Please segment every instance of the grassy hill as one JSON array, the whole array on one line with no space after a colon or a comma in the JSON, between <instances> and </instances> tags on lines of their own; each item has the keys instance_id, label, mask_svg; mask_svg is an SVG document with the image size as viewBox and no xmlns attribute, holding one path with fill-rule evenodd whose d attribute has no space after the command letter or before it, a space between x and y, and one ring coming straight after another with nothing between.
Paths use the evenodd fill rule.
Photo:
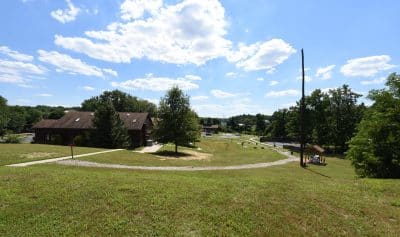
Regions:
<instances>
[{"instance_id":1,"label":"grassy hill","mask_svg":"<svg viewBox=\"0 0 400 237\"><path fill-rule=\"evenodd\" d=\"M400 180L358 179L348 161L329 157L326 167L312 166L306 169L299 168L298 163L259 169L228 171L172 172L150 171L133 171L95 168L70 167L53 164L41 165L22 168L0 167L0 236L108 235L117 236L129 235L188 236L354 236L397 236L400 231Z\"/></svg>"}]
</instances>

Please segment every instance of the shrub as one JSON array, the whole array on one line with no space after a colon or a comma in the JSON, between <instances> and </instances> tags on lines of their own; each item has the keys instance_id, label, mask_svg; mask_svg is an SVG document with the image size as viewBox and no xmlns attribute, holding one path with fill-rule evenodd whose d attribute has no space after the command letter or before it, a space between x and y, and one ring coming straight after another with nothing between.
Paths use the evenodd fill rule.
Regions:
<instances>
[{"instance_id":1,"label":"shrub","mask_svg":"<svg viewBox=\"0 0 400 237\"><path fill-rule=\"evenodd\" d=\"M14 134L10 134L8 135L7 135L5 139L5 143L20 143L21 141L21 139L19 135Z\"/></svg>"}]
</instances>

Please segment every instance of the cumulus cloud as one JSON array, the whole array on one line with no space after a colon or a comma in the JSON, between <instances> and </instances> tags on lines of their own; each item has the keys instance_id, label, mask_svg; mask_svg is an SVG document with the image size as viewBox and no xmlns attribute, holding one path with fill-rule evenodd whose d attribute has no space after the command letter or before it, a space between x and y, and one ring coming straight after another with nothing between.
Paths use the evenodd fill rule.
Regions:
<instances>
[{"instance_id":1,"label":"cumulus cloud","mask_svg":"<svg viewBox=\"0 0 400 237\"><path fill-rule=\"evenodd\" d=\"M382 84L386 82L386 78L385 77L381 77L381 78L371 80L367 80L361 81L361 84L364 85L373 85Z\"/></svg>"},{"instance_id":2,"label":"cumulus cloud","mask_svg":"<svg viewBox=\"0 0 400 237\"><path fill-rule=\"evenodd\" d=\"M127 0L122 3L120 7L121 11L121 18L126 21L133 20L137 19L142 17L145 12L147 12L151 14L151 15L155 15L163 5L162 0Z\"/></svg>"},{"instance_id":3,"label":"cumulus cloud","mask_svg":"<svg viewBox=\"0 0 400 237\"><path fill-rule=\"evenodd\" d=\"M222 99L226 98L230 98L238 96L238 94L235 94L228 92L220 90L214 89L215 90L211 90L210 94L211 93L214 97Z\"/></svg>"},{"instance_id":4,"label":"cumulus cloud","mask_svg":"<svg viewBox=\"0 0 400 237\"><path fill-rule=\"evenodd\" d=\"M271 86L274 86L278 84L278 81L273 80L269 82L270 87Z\"/></svg>"},{"instance_id":5,"label":"cumulus cloud","mask_svg":"<svg viewBox=\"0 0 400 237\"><path fill-rule=\"evenodd\" d=\"M331 78L332 76L332 71L335 67L337 65L328 65L330 66L322 67L318 68L315 76L318 78L320 78L324 80L327 80Z\"/></svg>"},{"instance_id":6,"label":"cumulus cloud","mask_svg":"<svg viewBox=\"0 0 400 237\"><path fill-rule=\"evenodd\" d=\"M151 74L147 74L145 78L138 78L121 82L113 82L110 84L114 87L118 87L129 90L130 89L136 90L139 89L143 90L160 91L164 91L168 90L174 86L176 86L183 90L190 90L199 88L198 84L194 84L193 80L189 79L191 75L175 79L167 77L156 77Z\"/></svg>"},{"instance_id":7,"label":"cumulus cloud","mask_svg":"<svg viewBox=\"0 0 400 237\"><path fill-rule=\"evenodd\" d=\"M381 55L379 56L374 56L359 58L352 59L348 60L346 64L341 67L341 71L345 76L352 77L370 77L374 76L380 72L388 70L395 67L395 65L389 64L391 57L387 55Z\"/></svg>"},{"instance_id":8,"label":"cumulus cloud","mask_svg":"<svg viewBox=\"0 0 400 237\"><path fill-rule=\"evenodd\" d=\"M297 51L288 43L281 39L274 39L264 42L258 42L254 44L249 45L239 44L239 50L231 52L227 57L229 61L236 63L236 66L242 68L246 71L266 70L270 72L274 71L276 66L282 63L289 58L289 56Z\"/></svg>"},{"instance_id":9,"label":"cumulus cloud","mask_svg":"<svg viewBox=\"0 0 400 237\"><path fill-rule=\"evenodd\" d=\"M68 7L67 9L58 9L56 10L51 12L50 15L55 19L61 23L64 24L68 22L74 21L81 10L80 9L80 8L74 6L71 0L66 0Z\"/></svg>"},{"instance_id":10,"label":"cumulus cloud","mask_svg":"<svg viewBox=\"0 0 400 237\"><path fill-rule=\"evenodd\" d=\"M185 64L189 63L200 65L209 60L225 55L232 43L225 39L227 23L224 16L224 9L218 0L195 1L191 0L185 0L174 5L166 5L155 11L159 5L156 1L125 1L121 6L123 21L111 23L105 31L85 31L86 37L67 37L56 35L55 44L74 51L83 53L93 58L118 63L128 63L133 59L141 59L145 57L151 60L179 64ZM147 18L135 19L142 16L145 10L150 14ZM136 6L131 8L126 6Z\"/></svg>"},{"instance_id":11,"label":"cumulus cloud","mask_svg":"<svg viewBox=\"0 0 400 237\"><path fill-rule=\"evenodd\" d=\"M260 77L256 78L257 81L264 81L264 78Z\"/></svg>"},{"instance_id":12,"label":"cumulus cloud","mask_svg":"<svg viewBox=\"0 0 400 237\"><path fill-rule=\"evenodd\" d=\"M26 62L17 61L13 61L0 59L0 82L7 83L17 84L23 86L28 86L25 84L32 80L28 79L33 77L39 75L43 75L48 71L45 67Z\"/></svg>"},{"instance_id":13,"label":"cumulus cloud","mask_svg":"<svg viewBox=\"0 0 400 237\"><path fill-rule=\"evenodd\" d=\"M21 53L20 52L9 49L7 46L0 46L0 53L6 55L11 58L15 60L20 61L29 62L33 60L33 56Z\"/></svg>"},{"instance_id":14,"label":"cumulus cloud","mask_svg":"<svg viewBox=\"0 0 400 237\"><path fill-rule=\"evenodd\" d=\"M230 62L235 63L237 67L243 68L247 71L262 70L273 72L276 66L282 63L292 54L297 52L292 46L281 39L274 39L249 45L240 44L238 50L232 48L233 43L226 38L228 24L225 18L225 9L218 0L207 0L201 1L187 0L174 4L163 4L161 0L125 0L121 5L121 20L111 23L103 30L86 31L85 36L77 37L70 37L59 35L55 36L55 44L64 48L85 54L96 59L118 63L130 63L132 59L141 59L146 58L154 61L178 64L190 64L201 65L210 60L217 58L226 58Z\"/></svg>"},{"instance_id":15,"label":"cumulus cloud","mask_svg":"<svg viewBox=\"0 0 400 237\"><path fill-rule=\"evenodd\" d=\"M289 90L275 91L270 91L265 94L265 97L276 97L291 96L295 96L300 95L300 92L297 90L291 89L287 89Z\"/></svg>"},{"instance_id":16,"label":"cumulus cloud","mask_svg":"<svg viewBox=\"0 0 400 237\"><path fill-rule=\"evenodd\" d=\"M201 77L196 75L186 75L185 78L186 79L194 81L198 81L201 80Z\"/></svg>"},{"instance_id":17,"label":"cumulus cloud","mask_svg":"<svg viewBox=\"0 0 400 237\"><path fill-rule=\"evenodd\" d=\"M101 69L95 66L89 65L79 59L72 58L71 56L54 51L50 51L38 50L39 55L38 59L43 62L50 64L56 67L56 72L66 72L72 74L78 74L88 76L104 77L103 71L114 76L118 76L116 72L110 69Z\"/></svg>"}]
</instances>

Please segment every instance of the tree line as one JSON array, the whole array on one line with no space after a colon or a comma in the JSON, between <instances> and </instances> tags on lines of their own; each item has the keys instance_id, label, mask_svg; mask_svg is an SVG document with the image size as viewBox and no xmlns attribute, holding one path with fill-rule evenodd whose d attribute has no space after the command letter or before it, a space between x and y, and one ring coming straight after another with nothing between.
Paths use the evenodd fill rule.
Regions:
<instances>
[{"instance_id":1,"label":"tree line","mask_svg":"<svg viewBox=\"0 0 400 237\"><path fill-rule=\"evenodd\" d=\"M331 89L327 92L323 92L319 89L313 91L310 95L305 97L305 109L304 113L305 119L305 123L304 130L306 143L313 143L333 149L337 153L342 153L348 149L348 141L352 138L358 124L361 120L367 107L363 103L359 104L356 102L361 95L352 91L347 84L335 89ZM281 109L273 113L270 123L265 132L266 136L273 140L286 141L299 141L300 133L299 127L300 115L300 100L295 105L287 109Z\"/></svg>"}]
</instances>

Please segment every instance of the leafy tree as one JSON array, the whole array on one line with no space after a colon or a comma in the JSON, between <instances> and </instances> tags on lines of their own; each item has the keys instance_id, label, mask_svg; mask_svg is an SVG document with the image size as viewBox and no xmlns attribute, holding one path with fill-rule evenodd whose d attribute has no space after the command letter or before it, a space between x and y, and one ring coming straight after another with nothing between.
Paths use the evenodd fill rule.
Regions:
<instances>
[{"instance_id":1,"label":"leafy tree","mask_svg":"<svg viewBox=\"0 0 400 237\"><path fill-rule=\"evenodd\" d=\"M270 125L270 136L273 138L286 139L287 137L287 132L285 128L286 122L286 116L288 112L288 110L286 109L282 109L273 113L273 114L271 118L272 121Z\"/></svg>"},{"instance_id":2,"label":"leafy tree","mask_svg":"<svg viewBox=\"0 0 400 237\"><path fill-rule=\"evenodd\" d=\"M369 98L375 102L368 110L358 127L356 134L349 143L350 148L346 157L352 160L352 163L359 175L368 177L389 178L400 178L400 88L400 75L393 73L388 77L387 82L388 89L378 90L374 90L369 93Z\"/></svg>"},{"instance_id":3,"label":"leafy tree","mask_svg":"<svg viewBox=\"0 0 400 237\"><path fill-rule=\"evenodd\" d=\"M4 97L0 96L0 136L3 136L5 132L5 130L9 120L8 114L7 101Z\"/></svg>"},{"instance_id":4,"label":"leafy tree","mask_svg":"<svg viewBox=\"0 0 400 237\"><path fill-rule=\"evenodd\" d=\"M93 127L95 128L92 132L90 136L94 146L98 147L109 148L126 148L130 146L129 138L127 130L119 116L110 100L102 100L97 106L97 108L94 114L93 123Z\"/></svg>"},{"instance_id":5,"label":"leafy tree","mask_svg":"<svg viewBox=\"0 0 400 237\"><path fill-rule=\"evenodd\" d=\"M255 129L258 135L260 135L264 134L266 127L265 118L266 117L261 114L256 114L256 129Z\"/></svg>"},{"instance_id":6,"label":"leafy tree","mask_svg":"<svg viewBox=\"0 0 400 237\"><path fill-rule=\"evenodd\" d=\"M146 100L142 100L132 96L128 94L118 90L114 90L112 91L107 91L103 92L100 96L96 96L82 102L81 109L84 111L95 111L99 105L100 102L104 100L110 100L116 111L121 112L148 112L152 116L156 115L157 110L156 106L152 103Z\"/></svg>"},{"instance_id":7,"label":"leafy tree","mask_svg":"<svg viewBox=\"0 0 400 237\"><path fill-rule=\"evenodd\" d=\"M330 104L329 113L331 114L330 118L331 132L330 136L331 140L331 143L335 145L335 147L339 147L341 152L345 151L347 147L346 143L350 140L353 135L355 131L356 126L359 122L361 120L362 114L357 108L357 99L362 95L352 92L351 90L346 84L341 87L334 90L329 91Z\"/></svg>"},{"instance_id":8,"label":"leafy tree","mask_svg":"<svg viewBox=\"0 0 400 237\"><path fill-rule=\"evenodd\" d=\"M57 107L55 108L51 108L49 113L48 115L48 119L58 119L64 116L65 114L65 108L61 107Z\"/></svg>"},{"instance_id":9,"label":"leafy tree","mask_svg":"<svg viewBox=\"0 0 400 237\"><path fill-rule=\"evenodd\" d=\"M195 112L190 109L189 97L183 93L184 92L177 87L173 87L167 92L166 96L161 99L159 106L158 116L159 121L155 130L155 136L159 141L164 143L171 142L175 143L175 153L178 153L178 145L186 145L190 142L193 142L197 140L200 134L198 118Z\"/></svg>"},{"instance_id":10,"label":"leafy tree","mask_svg":"<svg viewBox=\"0 0 400 237\"><path fill-rule=\"evenodd\" d=\"M8 129L16 133L21 133L23 130L26 123L26 112L24 108L20 106L9 106L8 108L9 114L9 118L10 118L8 122L7 129Z\"/></svg>"}]
</instances>

